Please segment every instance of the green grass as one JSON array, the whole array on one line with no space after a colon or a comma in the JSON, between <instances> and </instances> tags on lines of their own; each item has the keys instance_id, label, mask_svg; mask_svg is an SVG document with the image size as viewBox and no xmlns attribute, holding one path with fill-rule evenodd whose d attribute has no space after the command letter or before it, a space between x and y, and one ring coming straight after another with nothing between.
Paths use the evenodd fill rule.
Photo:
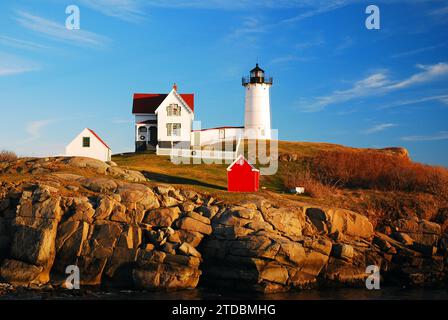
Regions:
<instances>
[{"instance_id":1,"label":"green grass","mask_svg":"<svg viewBox=\"0 0 448 320\"><path fill-rule=\"evenodd\" d=\"M171 162L170 157L164 156L158 156L151 152L145 152L145 153L114 155L112 160L123 167L143 172L151 181L159 183L167 183L187 187L194 190L211 193L226 198L233 198L244 197L244 195L238 194L234 194L226 192L227 184L227 174L226 169L229 164L184 164L176 165ZM288 153L295 154L299 157L308 157L313 156L322 151L350 149L351 150L355 149L337 145L324 143L292 142L279 141L278 148L280 154ZM298 170L299 162L279 162L279 166L277 174L272 176L261 176L260 186L265 190L280 194L284 194L283 178L291 171ZM247 152L248 142L245 141L245 149Z\"/></svg>"}]
</instances>

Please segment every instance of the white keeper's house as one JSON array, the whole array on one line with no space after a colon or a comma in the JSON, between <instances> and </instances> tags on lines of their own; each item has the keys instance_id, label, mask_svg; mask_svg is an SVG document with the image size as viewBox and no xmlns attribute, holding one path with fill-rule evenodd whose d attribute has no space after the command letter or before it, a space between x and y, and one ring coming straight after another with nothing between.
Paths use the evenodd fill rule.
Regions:
<instances>
[{"instance_id":1,"label":"white keeper's house","mask_svg":"<svg viewBox=\"0 0 448 320\"><path fill-rule=\"evenodd\" d=\"M257 64L255 68L251 70L249 76L243 78L242 83L245 89L245 126L224 126L216 128L197 130L193 130L193 126L195 107L195 101L194 94L179 93L176 83L168 94L152 93L134 93L132 112L135 117L135 151L140 152L148 150L175 149L190 149L229 140L236 140L240 138L259 139L271 139L270 90L273 83L272 77L267 77L264 71Z\"/></svg>"}]
</instances>

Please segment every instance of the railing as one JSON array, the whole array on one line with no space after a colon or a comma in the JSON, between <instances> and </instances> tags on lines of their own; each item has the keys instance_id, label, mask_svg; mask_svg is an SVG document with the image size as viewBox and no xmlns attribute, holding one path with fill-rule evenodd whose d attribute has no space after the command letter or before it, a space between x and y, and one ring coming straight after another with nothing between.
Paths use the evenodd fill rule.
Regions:
<instances>
[{"instance_id":1,"label":"railing","mask_svg":"<svg viewBox=\"0 0 448 320\"><path fill-rule=\"evenodd\" d=\"M269 76L261 77L253 77L247 76L249 77L243 77L242 80L242 85L245 86L251 83L260 83L273 85L273 77L267 77Z\"/></svg>"},{"instance_id":2,"label":"railing","mask_svg":"<svg viewBox=\"0 0 448 320\"><path fill-rule=\"evenodd\" d=\"M204 150L179 149L173 148L174 149L166 148L160 148L158 145L156 148L156 155L167 156L185 158L193 158L206 159L228 161L231 163L235 158L236 160L237 153L233 151Z\"/></svg>"}]
</instances>

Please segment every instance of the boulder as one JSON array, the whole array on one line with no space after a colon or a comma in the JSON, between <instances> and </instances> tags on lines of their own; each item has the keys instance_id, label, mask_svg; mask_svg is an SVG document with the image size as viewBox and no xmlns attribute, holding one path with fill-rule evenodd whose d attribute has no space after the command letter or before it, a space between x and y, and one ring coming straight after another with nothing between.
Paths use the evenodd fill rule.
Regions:
<instances>
[{"instance_id":1,"label":"boulder","mask_svg":"<svg viewBox=\"0 0 448 320\"><path fill-rule=\"evenodd\" d=\"M395 225L397 232L406 234L414 240L414 241L427 246L436 246L441 236L442 232L441 226L439 224L422 219L414 218L410 219L398 219Z\"/></svg>"},{"instance_id":2,"label":"boulder","mask_svg":"<svg viewBox=\"0 0 448 320\"><path fill-rule=\"evenodd\" d=\"M12 240L11 251L11 256L12 258L36 265L41 266L51 265L54 259L55 253L55 242L58 224L55 219L40 219L17 217L15 221L15 229Z\"/></svg>"},{"instance_id":3,"label":"boulder","mask_svg":"<svg viewBox=\"0 0 448 320\"><path fill-rule=\"evenodd\" d=\"M205 224L206 224L210 225L211 223L210 219L201 215L201 214L194 212L189 212L188 211L187 216Z\"/></svg>"},{"instance_id":4,"label":"boulder","mask_svg":"<svg viewBox=\"0 0 448 320\"><path fill-rule=\"evenodd\" d=\"M334 257L342 259L349 261L353 259L354 255L354 250L353 246L345 244L335 244L333 247L332 254Z\"/></svg>"},{"instance_id":5,"label":"boulder","mask_svg":"<svg viewBox=\"0 0 448 320\"><path fill-rule=\"evenodd\" d=\"M99 197L93 218L96 220L108 220L112 213L116 217L126 213L126 209L120 202L109 196L104 195Z\"/></svg>"},{"instance_id":6,"label":"boulder","mask_svg":"<svg viewBox=\"0 0 448 320\"><path fill-rule=\"evenodd\" d=\"M414 242L414 241L408 234L400 232L394 232L392 235L394 239L395 239L403 244L407 246L411 246Z\"/></svg>"},{"instance_id":7,"label":"boulder","mask_svg":"<svg viewBox=\"0 0 448 320\"><path fill-rule=\"evenodd\" d=\"M3 261L0 267L0 279L5 282L15 285L27 285L33 282L38 281L39 276L43 270L43 266L37 266L20 261L11 259L7 259Z\"/></svg>"},{"instance_id":8,"label":"boulder","mask_svg":"<svg viewBox=\"0 0 448 320\"><path fill-rule=\"evenodd\" d=\"M204 237L204 235L198 232L182 230L176 230L176 232L179 236L180 242L185 242L189 244L194 247L196 247L200 244Z\"/></svg>"},{"instance_id":9,"label":"boulder","mask_svg":"<svg viewBox=\"0 0 448 320\"><path fill-rule=\"evenodd\" d=\"M127 209L129 211L135 210L140 212L159 208L160 204L156 196L151 189L143 185L139 184L124 184L118 188L117 192L121 198L121 202Z\"/></svg>"},{"instance_id":10,"label":"boulder","mask_svg":"<svg viewBox=\"0 0 448 320\"><path fill-rule=\"evenodd\" d=\"M190 217L184 217L178 221L178 228L179 228L186 231L194 232L198 232L202 234L208 235L212 233L212 227L208 224L206 224Z\"/></svg>"},{"instance_id":11,"label":"boulder","mask_svg":"<svg viewBox=\"0 0 448 320\"><path fill-rule=\"evenodd\" d=\"M192 246L189 244L185 242L178 247L178 250L185 255L194 257L201 258L201 254Z\"/></svg>"},{"instance_id":12,"label":"boulder","mask_svg":"<svg viewBox=\"0 0 448 320\"><path fill-rule=\"evenodd\" d=\"M327 265L322 273L321 277L324 284L328 286L348 286L365 287L365 281L367 277L365 265L357 266L347 261L337 258L330 258Z\"/></svg>"},{"instance_id":13,"label":"boulder","mask_svg":"<svg viewBox=\"0 0 448 320\"><path fill-rule=\"evenodd\" d=\"M84 187L92 191L100 193L114 192L117 188L118 186L116 182L112 179L106 178L84 178L80 180L80 182Z\"/></svg>"},{"instance_id":14,"label":"boulder","mask_svg":"<svg viewBox=\"0 0 448 320\"><path fill-rule=\"evenodd\" d=\"M288 280L289 276L288 272L286 268L280 265L278 265L274 263L269 263L265 266L264 266L260 272L260 278L267 281L283 285L287 285L286 284Z\"/></svg>"},{"instance_id":15,"label":"boulder","mask_svg":"<svg viewBox=\"0 0 448 320\"><path fill-rule=\"evenodd\" d=\"M76 265L80 268L80 285L90 285L92 286L101 284L102 275L105 268L107 262L107 258L98 258L92 257L82 256L77 259Z\"/></svg>"},{"instance_id":16,"label":"boulder","mask_svg":"<svg viewBox=\"0 0 448 320\"><path fill-rule=\"evenodd\" d=\"M76 197L71 199L70 212L67 218L72 221L82 221L86 222L90 224L93 223L93 218L95 214L95 210L93 207L93 205L87 197Z\"/></svg>"},{"instance_id":17,"label":"boulder","mask_svg":"<svg viewBox=\"0 0 448 320\"><path fill-rule=\"evenodd\" d=\"M301 208L295 208L287 207L283 208L269 208L261 212L265 221L272 225L275 229L283 233L293 236L302 236L302 231L303 225L305 221ZM255 215L259 211L254 211Z\"/></svg>"},{"instance_id":18,"label":"boulder","mask_svg":"<svg viewBox=\"0 0 448 320\"><path fill-rule=\"evenodd\" d=\"M182 212L190 212L194 210L195 210L196 206L193 202L189 201L186 201L182 203L181 202L180 207Z\"/></svg>"},{"instance_id":19,"label":"boulder","mask_svg":"<svg viewBox=\"0 0 448 320\"><path fill-rule=\"evenodd\" d=\"M70 158L66 158L62 161L67 165L80 168L84 168L91 169L100 174L106 174L108 167L109 169L109 165L102 161L90 158L82 157L72 157Z\"/></svg>"},{"instance_id":20,"label":"boulder","mask_svg":"<svg viewBox=\"0 0 448 320\"><path fill-rule=\"evenodd\" d=\"M147 290L170 290L191 289L196 288L197 284L198 284L201 273L198 269L186 266L166 264L155 264L153 265L149 265L144 269L138 268L134 269L132 274L135 286Z\"/></svg>"},{"instance_id":21,"label":"boulder","mask_svg":"<svg viewBox=\"0 0 448 320\"><path fill-rule=\"evenodd\" d=\"M143 220L143 222L152 226L161 227L170 227L174 221L178 219L180 214L180 209L177 207L171 207L169 208L161 208L152 210L146 213L145 217Z\"/></svg>"},{"instance_id":22,"label":"boulder","mask_svg":"<svg viewBox=\"0 0 448 320\"><path fill-rule=\"evenodd\" d=\"M368 218L357 213L347 210L335 209L307 208L305 213L318 231L324 234L329 234L340 233L352 237L371 239L374 234L374 229Z\"/></svg>"},{"instance_id":23,"label":"boulder","mask_svg":"<svg viewBox=\"0 0 448 320\"><path fill-rule=\"evenodd\" d=\"M65 274L66 267L70 265L76 265L77 260L81 253L84 243L87 239L89 231L89 226L86 222L76 221L65 221L58 228L56 243L56 248L57 252L53 270L61 274Z\"/></svg>"}]
</instances>

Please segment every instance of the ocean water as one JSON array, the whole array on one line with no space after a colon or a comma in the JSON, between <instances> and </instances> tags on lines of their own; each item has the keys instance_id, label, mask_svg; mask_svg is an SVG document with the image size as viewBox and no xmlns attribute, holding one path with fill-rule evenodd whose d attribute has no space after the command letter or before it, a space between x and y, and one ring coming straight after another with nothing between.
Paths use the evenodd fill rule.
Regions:
<instances>
[{"instance_id":1,"label":"ocean water","mask_svg":"<svg viewBox=\"0 0 448 320\"><path fill-rule=\"evenodd\" d=\"M66 290L39 290L19 289L14 292L0 296L0 300L117 300L115 299L124 300L448 300L448 288L405 288L390 287L377 290L371 290L356 288L326 289L319 289L296 291L274 294L246 293L214 290L205 288L172 292L156 292L127 290L99 289L95 288L70 291Z\"/></svg>"}]
</instances>

